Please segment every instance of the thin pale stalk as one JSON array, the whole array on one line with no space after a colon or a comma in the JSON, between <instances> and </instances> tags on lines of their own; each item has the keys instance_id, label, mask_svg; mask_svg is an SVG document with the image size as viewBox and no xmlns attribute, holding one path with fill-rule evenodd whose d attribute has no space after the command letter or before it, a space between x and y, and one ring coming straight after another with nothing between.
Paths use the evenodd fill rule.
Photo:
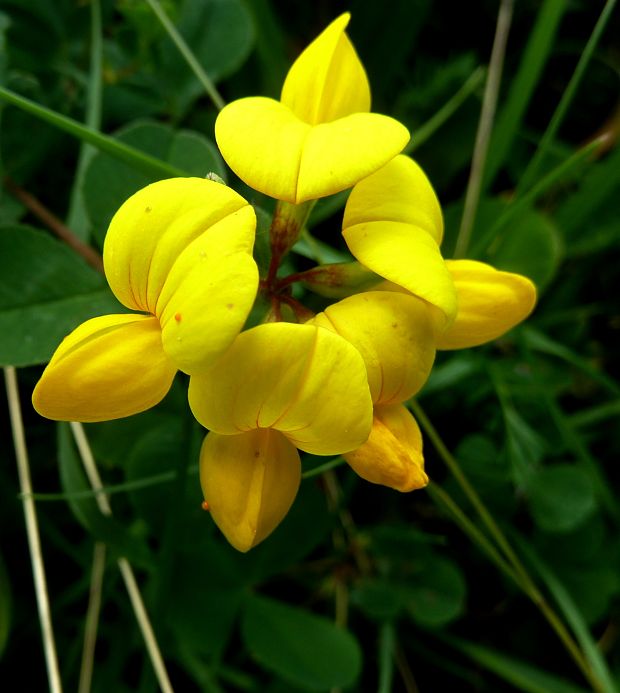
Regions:
<instances>
[{"instance_id":1,"label":"thin pale stalk","mask_svg":"<svg viewBox=\"0 0 620 693\"><path fill-rule=\"evenodd\" d=\"M517 192L527 188L535 178L544 161L545 156L551 146L568 110L600 38L615 6L617 0L607 0L588 41L581 55L574 72L566 88L543 136L534 155L527 166L518 184Z\"/></svg>"},{"instance_id":2,"label":"thin pale stalk","mask_svg":"<svg viewBox=\"0 0 620 693\"><path fill-rule=\"evenodd\" d=\"M217 109L221 110L225 107L225 103L211 79L202 67L194 54L167 15L158 0L147 0L148 4L162 25L197 78L201 83Z\"/></svg>"},{"instance_id":3,"label":"thin pale stalk","mask_svg":"<svg viewBox=\"0 0 620 693\"><path fill-rule=\"evenodd\" d=\"M472 164L466 194L463 215L455 247L455 257L462 257L467 253L480 196L485 163L494 120L501 79L505 51L512 15L514 0L502 0L499 11L487 78L472 160Z\"/></svg>"},{"instance_id":4,"label":"thin pale stalk","mask_svg":"<svg viewBox=\"0 0 620 693\"><path fill-rule=\"evenodd\" d=\"M21 492L30 554L40 623L41 627L50 693L62 693L62 688L52 623L46 579L35 505L32 496L32 487L26 443L15 368L7 365L4 370L6 389Z\"/></svg>"},{"instance_id":5,"label":"thin pale stalk","mask_svg":"<svg viewBox=\"0 0 620 693\"><path fill-rule=\"evenodd\" d=\"M461 469L457 461L447 448L436 430L419 404L412 400L409 405L422 428L429 437L438 454L452 473L479 515L489 532L512 566L519 579L519 584L546 619L558 636L571 656L586 678L596 691L601 691L600 684L592 672L589 665L582 652L562 621L548 603L536 585L523 564L516 554L502 531Z\"/></svg>"},{"instance_id":6,"label":"thin pale stalk","mask_svg":"<svg viewBox=\"0 0 620 693\"><path fill-rule=\"evenodd\" d=\"M414 135L404 149L402 153L407 154L412 153L434 135L437 130L454 114L467 99L480 85L483 81L486 73L486 68L480 65L468 78L453 96L435 113L414 132Z\"/></svg>"},{"instance_id":7,"label":"thin pale stalk","mask_svg":"<svg viewBox=\"0 0 620 693\"><path fill-rule=\"evenodd\" d=\"M85 623L85 630L78 693L89 693L91 689L94 659L101 603L103 579L106 559L106 544L97 541L94 546L89 595L89 601Z\"/></svg>"},{"instance_id":8,"label":"thin pale stalk","mask_svg":"<svg viewBox=\"0 0 620 693\"><path fill-rule=\"evenodd\" d=\"M173 689L147 612L143 601L131 566L126 558L119 558L117 562L128 592L130 600L144 640L159 686L164 693L173 693ZM95 460L82 425L76 422L71 422L71 428L78 450L91 485L97 494L96 498L101 512L105 515L111 515L112 513L108 497L103 490L103 485L96 466Z\"/></svg>"}]
</instances>

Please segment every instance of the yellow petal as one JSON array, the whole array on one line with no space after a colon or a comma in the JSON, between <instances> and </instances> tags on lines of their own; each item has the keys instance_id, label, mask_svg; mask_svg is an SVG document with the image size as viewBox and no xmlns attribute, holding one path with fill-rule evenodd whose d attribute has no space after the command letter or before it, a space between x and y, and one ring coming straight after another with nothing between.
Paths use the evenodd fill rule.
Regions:
<instances>
[{"instance_id":1,"label":"yellow petal","mask_svg":"<svg viewBox=\"0 0 620 693\"><path fill-rule=\"evenodd\" d=\"M301 464L297 450L282 434L269 429L261 429L227 437L209 432L203 444L200 457L200 477L203 493L215 522L231 544L240 551L245 552L263 540L275 529L285 516L293 502L299 487L301 476Z\"/></svg>"},{"instance_id":2,"label":"yellow petal","mask_svg":"<svg viewBox=\"0 0 620 693\"><path fill-rule=\"evenodd\" d=\"M402 404L376 407L372 430L368 441L354 451L343 456L358 475L370 482L387 486L405 492L421 488L427 485L429 479L424 471L424 461L422 451L422 438L418 425L409 411Z\"/></svg>"},{"instance_id":3,"label":"yellow petal","mask_svg":"<svg viewBox=\"0 0 620 693\"><path fill-rule=\"evenodd\" d=\"M350 187L375 171L400 152L409 139L409 132L401 123L387 116L371 113L355 113L329 123L319 124L310 131L304 144L300 167L297 194L297 202L318 198L335 193Z\"/></svg>"},{"instance_id":4,"label":"yellow petal","mask_svg":"<svg viewBox=\"0 0 620 693\"><path fill-rule=\"evenodd\" d=\"M254 233L255 217L253 210L246 206L217 223L185 248L172 267L161 291L155 312L161 323L163 348L179 369L191 374L208 368L231 344L242 328L255 300L258 286L258 269L252 257L245 251L247 231ZM227 253L229 247L238 248L242 251Z\"/></svg>"},{"instance_id":5,"label":"yellow petal","mask_svg":"<svg viewBox=\"0 0 620 693\"><path fill-rule=\"evenodd\" d=\"M154 183L137 192L124 203L112 219L104 244L104 263L106 276L112 290L121 303L132 309L154 313L159 293L174 262L185 247L219 221L247 205L246 201L229 187L213 181L197 178L175 178ZM249 245L251 251L253 239L251 235Z\"/></svg>"},{"instance_id":6,"label":"yellow petal","mask_svg":"<svg viewBox=\"0 0 620 693\"><path fill-rule=\"evenodd\" d=\"M374 272L434 305L443 312L448 322L454 319L457 310L456 293L451 275L446 266L436 242L423 228L400 222L388 221L371 221L344 228L343 234L350 251L361 263Z\"/></svg>"},{"instance_id":7,"label":"yellow petal","mask_svg":"<svg viewBox=\"0 0 620 693\"><path fill-rule=\"evenodd\" d=\"M445 262L454 280L458 299L458 312L455 322L437 338L437 349L458 349L480 345L497 338L525 319L533 310L536 300L536 290L534 284L522 275L500 271L487 264L469 260L454 260Z\"/></svg>"},{"instance_id":8,"label":"yellow petal","mask_svg":"<svg viewBox=\"0 0 620 693\"><path fill-rule=\"evenodd\" d=\"M297 117L310 124L328 122L352 113L370 111L370 89L365 71L350 41L344 31L350 19L350 14L345 13L332 22L301 54L289 70L282 90L281 101L293 111Z\"/></svg>"},{"instance_id":9,"label":"yellow petal","mask_svg":"<svg viewBox=\"0 0 620 693\"><path fill-rule=\"evenodd\" d=\"M373 174L357 183L349 196L344 213L343 228L372 221L390 221L406 223L426 230L440 245L443 237L443 219L439 202L430 182L424 172L415 161L404 155L399 155Z\"/></svg>"},{"instance_id":10,"label":"yellow petal","mask_svg":"<svg viewBox=\"0 0 620 693\"><path fill-rule=\"evenodd\" d=\"M136 315L108 315L89 320L81 325L65 338L56 351L36 387L32 397L34 408L43 416L56 420L91 422L120 418L144 411L161 401L171 386L176 369L163 352L159 324L156 318Z\"/></svg>"},{"instance_id":11,"label":"yellow petal","mask_svg":"<svg viewBox=\"0 0 620 693\"><path fill-rule=\"evenodd\" d=\"M276 428L298 447L314 454L337 454L356 447L368 437L372 418L372 408L364 364L360 354L345 340L327 330L310 325L271 323L258 326L240 334L230 348L207 372L191 377L189 391L190 405L195 416L205 427L222 434L233 434L259 428Z\"/></svg>"},{"instance_id":12,"label":"yellow petal","mask_svg":"<svg viewBox=\"0 0 620 693\"><path fill-rule=\"evenodd\" d=\"M366 113L356 113L329 123L313 126L304 123L286 106L276 101L261 97L251 97L232 102L221 111L216 121L215 132L218 145L229 167L249 186L272 197L295 204L332 194L350 187L382 166L401 150L409 138L408 131L398 122L386 116Z\"/></svg>"},{"instance_id":13,"label":"yellow petal","mask_svg":"<svg viewBox=\"0 0 620 693\"><path fill-rule=\"evenodd\" d=\"M435 356L434 323L430 305L410 294L372 291L351 296L332 305L313 319L311 323L333 330L352 344L360 352L366 366L372 400L375 405L397 403L407 400L419 390L428 378Z\"/></svg>"}]
</instances>

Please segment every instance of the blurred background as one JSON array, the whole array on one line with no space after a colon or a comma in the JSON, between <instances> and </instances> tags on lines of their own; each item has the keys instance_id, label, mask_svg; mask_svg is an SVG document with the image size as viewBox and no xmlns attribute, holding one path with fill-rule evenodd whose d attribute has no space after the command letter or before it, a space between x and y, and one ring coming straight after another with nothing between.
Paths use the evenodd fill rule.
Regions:
<instances>
[{"instance_id":1,"label":"blurred background","mask_svg":"<svg viewBox=\"0 0 620 693\"><path fill-rule=\"evenodd\" d=\"M322 476L311 471L326 460L306 458L307 476L289 517L268 540L245 556L228 546L202 508L195 461L203 432L187 418L186 383L180 377L162 405L130 419L85 426L105 485L111 486L114 520L100 515L67 427L43 420L32 410L29 397L43 367L64 334L88 317L107 312L115 303L103 278L57 235L64 228L99 252L111 215L132 192L166 174L147 162L123 161L57 116L73 119L193 176L215 170L259 208L270 211L270 201L238 183L220 158L212 133L217 110L152 9L154 4L166 13L227 102L249 94L277 97L287 70L300 51L340 12L351 11L349 34L369 74L375 111L398 117L412 132L410 151L428 174L443 206L446 228L443 255L452 256L462 217L500 3L484 0L463 3L426 0L291 3L272 0L103 0L0 0L0 85L49 111L0 100L0 363L18 367L18 378L62 678L67 690L78 690L95 542L108 547L91 691L152 691L158 688L115 561L125 555L134 568L176 691L438 691L576 693L593 689L610 693L619 685L620 576L618 483L620 210L619 16L613 1L517 0L510 20L501 83L467 255L531 277L539 291L539 304L530 320L493 344L460 352L440 352L432 376L419 396L430 488L407 495L363 482L343 465ZM43 691L48 687L6 401L2 403L0 460L0 679L3 690ZM290 269L341 259L345 250L340 234L341 197L319 203L310 222L315 245L302 244L290 255ZM514 551L514 561L498 539L494 527ZM501 557L509 572L488 552L488 542ZM571 657L561 634L577 646ZM563 624L554 632L551 613Z\"/></svg>"}]
</instances>

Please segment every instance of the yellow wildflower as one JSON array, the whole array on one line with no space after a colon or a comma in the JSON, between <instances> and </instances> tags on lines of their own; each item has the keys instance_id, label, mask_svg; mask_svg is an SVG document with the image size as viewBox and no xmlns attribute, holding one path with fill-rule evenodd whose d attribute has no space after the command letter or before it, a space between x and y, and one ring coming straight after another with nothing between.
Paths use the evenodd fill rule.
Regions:
<instances>
[{"instance_id":1,"label":"yellow wildflower","mask_svg":"<svg viewBox=\"0 0 620 693\"><path fill-rule=\"evenodd\" d=\"M58 347L33 393L33 406L42 415L52 419L90 422L119 418L143 411L157 404L168 392L177 369L192 373L210 366L228 347L241 329L253 304L258 284L258 271L251 254L254 240L255 213L244 199L224 185L199 178L179 178L157 182L139 191L123 204L111 222L104 244L104 267L111 290L122 304L137 313L100 316L77 327Z\"/></svg>"},{"instance_id":2,"label":"yellow wildflower","mask_svg":"<svg viewBox=\"0 0 620 693\"><path fill-rule=\"evenodd\" d=\"M397 121L386 116L370 113L370 89L364 69L345 31L351 15L345 13L332 22L301 54L288 72L279 101L262 97L249 97L232 102L221 111L216 122L215 132L218 145L228 165L246 183L255 189L277 199L295 204L329 195L345 189L377 170L403 149L409 138L408 130Z\"/></svg>"}]
</instances>

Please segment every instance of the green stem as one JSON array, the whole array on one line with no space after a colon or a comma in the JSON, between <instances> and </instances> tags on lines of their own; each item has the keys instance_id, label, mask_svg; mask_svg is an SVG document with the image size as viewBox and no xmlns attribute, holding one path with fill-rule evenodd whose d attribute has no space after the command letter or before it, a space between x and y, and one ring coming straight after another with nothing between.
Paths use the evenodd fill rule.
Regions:
<instances>
[{"instance_id":1,"label":"green stem","mask_svg":"<svg viewBox=\"0 0 620 693\"><path fill-rule=\"evenodd\" d=\"M588 41L583 51L573 74L552 117L535 153L522 175L517 187L517 192L527 188L531 181L535 179L547 153L552 144L560 126L573 99L589 62L614 8L617 0L607 0Z\"/></svg>"},{"instance_id":2,"label":"green stem","mask_svg":"<svg viewBox=\"0 0 620 693\"><path fill-rule=\"evenodd\" d=\"M148 175L160 178L165 177L183 177L191 175L186 172L106 135L30 100L12 91L0 86L0 98L24 111L81 140L90 143L97 149L111 155L136 169Z\"/></svg>"},{"instance_id":3,"label":"green stem","mask_svg":"<svg viewBox=\"0 0 620 693\"><path fill-rule=\"evenodd\" d=\"M501 0L490 62L474 149L470 174L465 199L463 215L455 247L455 257L465 257L470 240L480 196L485 163L492 131L500 85L503 63L512 15L514 0Z\"/></svg>"},{"instance_id":4,"label":"green stem","mask_svg":"<svg viewBox=\"0 0 620 693\"><path fill-rule=\"evenodd\" d=\"M416 130L414 135L404 149L402 153L407 154L412 153L434 135L437 130L454 114L467 99L482 83L486 74L486 68L480 65L469 77L452 97L432 116Z\"/></svg>"},{"instance_id":5,"label":"green stem","mask_svg":"<svg viewBox=\"0 0 620 693\"><path fill-rule=\"evenodd\" d=\"M91 33L89 78L87 94L87 102L85 122L88 127L96 131L100 129L101 122L102 58L102 33L101 8L99 0L91 0ZM86 214L82 193L83 181L86 169L96 150L92 145L84 142L80 149L76 173L72 188L69 209L66 224L77 235L83 240L88 240L88 226L85 222Z\"/></svg>"},{"instance_id":6,"label":"green stem","mask_svg":"<svg viewBox=\"0 0 620 693\"><path fill-rule=\"evenodd\" d=\"M425 489L435 504L442 507L450 513L451 513L456 523L464 533L468 535L472 543L476 544L502 572L519 586L523 587L519 577L490 541L475 525L465 514L449 494L442 488L435 483L431 482Z\"/></svg>"},{"instance_id":7,"label":"green stem","mask_svg":"<svg viewBox=\"0 0 620 693\"><path fill-rule=\"evenodd\" d=\"M504 227L514 216L530 207L538 198L575 168L581 164L603 144L603 138L598 138L573 154L555 168L525 193L513 201L509 206L479 239L475 246L472 254L476 256L480 254L496 236L500 229Z\"/></svg>"},{"instance_id":8,"label":"green stem","mask_svg":"<svg viewBox=\"0 0 620 693\"><path fill-rule=\"evenodd\" d=\"M379 634L379 674L378 693L391 693L393 681L394 665L395 631L393 623L384 623L380 625Z\"/></svg>"},{"instance_id":9,"label":"green stem","mask_svg":"<svg viewBox=\"0 0 620 693\"><path fill-rule=\"evenodd\" d=\"M519 580L519 585L543 615L556 633L579 668L596 691L601 691L599 682L593 675L585 657L561 620L549 605L520 560L478 494L462 471L457 461L447 448L436 430L417 401L412 400L409 404L416 418L427 435L441 458L455 477L460 486L474 507L493 538L511 565Z\"/></svg>"},{"instance_id":10,"label":"green stem","mask_svg":"<svg viewBox=\"0 0 620 693\"><path fill-rule=\"evenodd\" d=\"M146 0L154 13L157 17L187 63L203 86L216 108L221 111L224 107L225 103L212 81L200 64L194 54L167 15L158 0Z\"/></svg>"}]
</instances>

